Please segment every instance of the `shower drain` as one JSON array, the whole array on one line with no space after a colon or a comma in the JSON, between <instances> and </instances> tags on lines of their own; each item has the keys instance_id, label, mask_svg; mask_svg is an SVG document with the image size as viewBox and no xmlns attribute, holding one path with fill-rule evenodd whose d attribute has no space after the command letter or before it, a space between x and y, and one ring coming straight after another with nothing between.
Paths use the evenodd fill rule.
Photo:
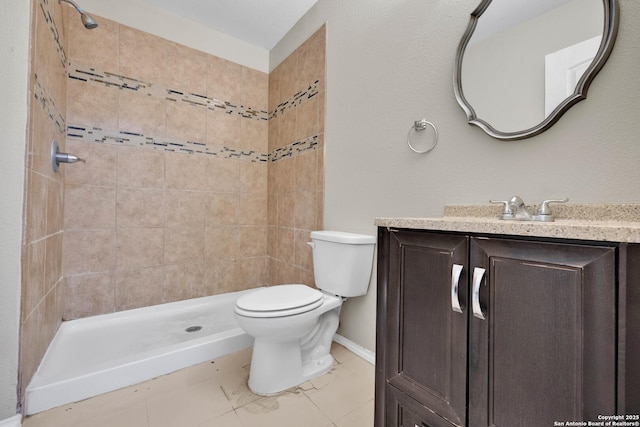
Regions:
<instances>
[{"instance_id":1,"label":"shower drain","mask_svg":"<svg viewBox=\"0 0 640 427\"><path fill-rule=\"evenodd\" d=\"M200 331L202 328L202 326L190 326L185 329L185 332L190 333Z\"/></svg>"}]
</instances>

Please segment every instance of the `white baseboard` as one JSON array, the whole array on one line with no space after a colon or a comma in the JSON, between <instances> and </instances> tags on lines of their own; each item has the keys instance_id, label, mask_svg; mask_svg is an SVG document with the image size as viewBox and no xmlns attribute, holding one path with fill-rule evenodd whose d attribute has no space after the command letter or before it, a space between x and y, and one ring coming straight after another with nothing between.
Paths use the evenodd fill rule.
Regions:
<instances>
[{"instance_id":1,"label":"white baseboard","mask_svg":"<svg viewBox=\"0 0 640 427\"><path fill-rule=\"evenodd\" d=\"M371 364L375 365L375 352L373 352L338 334L335 334L333 340L337 343L342 345L352 352Z\"/></svg>"},{"instance_id":2,"label":"white baseboard","mask_svg":"<svg viewBox=\"0 0 640 427\"><path fill-rule=\"evenodd\" d=\"M0 427L21 427L21 418L22 418L20 414L16 414L15 416L2 420L0 420Z\"/></svg>"}]
</instances>

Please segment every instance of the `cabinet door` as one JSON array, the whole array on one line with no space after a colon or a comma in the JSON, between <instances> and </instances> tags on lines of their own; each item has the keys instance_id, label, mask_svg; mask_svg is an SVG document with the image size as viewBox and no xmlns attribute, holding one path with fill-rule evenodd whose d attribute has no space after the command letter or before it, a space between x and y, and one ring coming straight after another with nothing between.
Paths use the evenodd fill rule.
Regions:
<instances>
[{"instance_id":1,"label":"cabinet door","mask_svg":"<svg viewBox=\"0 0 640 427\"><path fill-rule=\"evenodd\" d=\"M389 258L389 277L386 312L386 377L388 383L442 417L442 424L430 424L434 426L466 425L466 378L467 314L468 281L466 264L468 251L468 238L464 236L419 232L399 231L390 233ZM462 313L452 310L452 270L455 265L464 266L459 277L458 297Z\"/></svg>"},{"instance_id":2,"label":"cabinet door","mask_svg":"<svg viewBox=\"0 0 640 427\"><path fill-rule=\"evenodd\" d=\"M615 414L616 377L616 294L615 249L603 247L494 239L472 238L470 242L470 266L486 269L480 286L479 301L483 319L471 314L469 331L469 426L516 426L553 425L553 421L597 421L598 414Z\"/></svg>"}]
</instances>

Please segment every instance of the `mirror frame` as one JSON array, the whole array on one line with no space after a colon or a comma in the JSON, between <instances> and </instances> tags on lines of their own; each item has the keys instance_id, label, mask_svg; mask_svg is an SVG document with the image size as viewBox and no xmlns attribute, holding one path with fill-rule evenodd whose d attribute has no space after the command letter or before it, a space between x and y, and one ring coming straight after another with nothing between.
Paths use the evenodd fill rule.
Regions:
<instances>
[{"instance_id":1,"label":"mirror frame","mask_svg":"<svg viewBox=\"0 0 640 427\"><path fill-rule=\"evenodd\" d=\"M492 0L481 0L480 4L471 14L470 21L457 49L454 70L454 93L458 102L467 115L468 123L479 127L492 137L502 140L517 140L532 137L541 133L549 128L568 110L576 103L585 99L590 85L607 60L613 48L618 30L619 14L618 0L603 0L604 14L604 24L602 40L599 48L592 62L578 81L575 91L555 108L540 124L524 130L513 132L503 132L496 129L485 121L477 117L473 108L465 98L462 86L462 62L465 51L477 25L479 18L490 5Z\"/></svg>"}]
</instances>

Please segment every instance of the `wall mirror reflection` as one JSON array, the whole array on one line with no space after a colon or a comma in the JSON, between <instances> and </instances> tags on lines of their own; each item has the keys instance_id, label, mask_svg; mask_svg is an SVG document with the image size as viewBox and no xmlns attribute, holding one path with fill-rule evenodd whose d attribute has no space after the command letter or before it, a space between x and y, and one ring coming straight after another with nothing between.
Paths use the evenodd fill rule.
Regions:
<instances>
[{"instance_id":1,"label":"wall mirror reflection","mask_svg":"<svg viewBox=\"0 0 640 427\"><path fill-rule=\"evenodd\" d=\"M617 0L483 0L472 14L469 25L459 45L454 72L454 92L470 123L478 126L493 137L506 140L521 139L536 135L550 127L574 104L586 98L588 87L607 59L613 47L617 29L618 13Z\"/></svg>"}]
</instances>

